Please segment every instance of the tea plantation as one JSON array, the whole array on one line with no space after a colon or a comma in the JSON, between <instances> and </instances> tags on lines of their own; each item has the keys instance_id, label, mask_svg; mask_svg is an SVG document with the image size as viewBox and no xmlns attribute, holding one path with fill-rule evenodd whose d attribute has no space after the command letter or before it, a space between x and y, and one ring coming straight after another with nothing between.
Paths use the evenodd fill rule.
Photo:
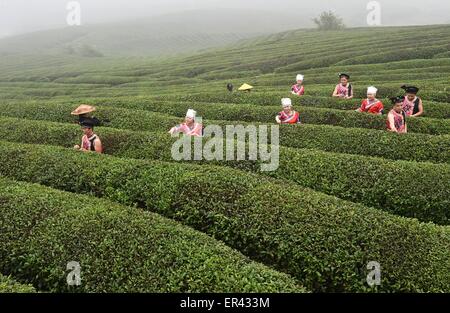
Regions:
<instances>
[{"instance_id":1,"label":"tea plantation","mask_svg":"<svg viewBox=\"0 0 450 313\"><path fill-rule=\"evenodd\" d=\"M74 55L4 55L0 62L0 292L239 292L300 293L323 292L450 292L450 25L413 27L364 28L335 31L296 30L242 41L220 49L204 51L188 56L166 58L124 57L85 58ZM175 161L171 150L176 140L167 131L182 121L188 109L196 110L206 126L273 126L284 97L290 97L303 124L280 126L278 148L270 130L264 149L279 149L279 165L276 171L261 171L262 160L225 161L219 160ZM404 84L419 86L424 105L424 116L407 119L408 134L386 132L386 114L392 107L388 97L402 95ZM74 151L73 146L80 143L82 133L71 113L80 103L96 106L95 116L104 122L96 130L105 148L103 155ZM379 88L378 97L385 105L384 116L356 112L365 96L368 85ZM352 100L338 100L330 97L342 71L350 74L355 96ZM81 285L69 286L67 263L74 261L81 265ZM381 264L381 281L375 285L368 285L369 262ZM305 75L305 96L299 97L290 93L297 73ZM231 141L233 146L251 147L249 138ZM246 82L254 87L251 92L241 92L236 89ZM226 90L228 82L235 86L233 93Z\"/></svg>"}]
</instances>

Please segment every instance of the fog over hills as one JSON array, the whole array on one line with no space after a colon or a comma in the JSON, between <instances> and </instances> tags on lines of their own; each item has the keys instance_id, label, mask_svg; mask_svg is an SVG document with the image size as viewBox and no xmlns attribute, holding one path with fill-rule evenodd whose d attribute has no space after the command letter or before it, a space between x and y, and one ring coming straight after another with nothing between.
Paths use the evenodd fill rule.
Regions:
<instances>
[{"instance_id":1,"label":"fog over hills","mask_svg":"<svg viewBox=\"0 0 450 313\"><path fill-rule=\"evenodd\" d=\"M294 29L314 27L312 18L327 10L333 11L342 17L347 26L354 27L367 26L367 5L370 1L361 0L337 1L318 0L314 1L272 0L261 1L173 0L154 0L150 1L136 0L80 0L82 26L68 26L66 20L68 12L66 6L69 1L53 0L0 0L0 39L0 51L1 55L34 53L53 54L76 54L85 56L136 55L167 55L193 52L207 48L219 47L247 38ZM450 23L449 11L450 3L439 0L428 0L425 6L424 1L394 1L380 0L382 25L387 26L437 24Z\"/></svg>"},{"instance_id":2,"label":"fog over hills","mask_svg":"<svg viewBox=\"0 0 450 313\"><path fill-rule=\"evenodd\" d=\"M88 46L103 55L157 55L163 53L186 53L205 48L221 46L247 38L296 28L311 27L313 23L310 19L287 13L283 14L255 10L251 12L232 9L187 11L179 13L166 14L158 17L143 18L114 22L68 27L25 34L0 40L0 52L5 54L35 52L50 53L73 52Z\"/></svg>"}]
</instances>

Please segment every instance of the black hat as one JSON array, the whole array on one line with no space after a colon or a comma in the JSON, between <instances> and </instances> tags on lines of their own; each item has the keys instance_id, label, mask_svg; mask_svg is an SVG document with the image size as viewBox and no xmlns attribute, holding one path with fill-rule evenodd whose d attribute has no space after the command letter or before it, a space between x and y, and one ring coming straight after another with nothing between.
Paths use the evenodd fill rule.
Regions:
<instances>
[{"instance_id":1,"label":"black hat","mask_svg":"<svg viewBox=\"0 0 450 313\"><path fill-rule=\"evenodd\" d=\"M81 116L79 118L79 124L81 125L83 124L95 126L99 126L103 123L100 120L95 117L91 117Z\"/></svg>"},{"instance_id":2,"label":"black hat","mask_svg":"<svg viewBox=\"0 0 450 313\"><path fill-rule=\"evenodd\" d=\"M403 89L407 92L405 93L417 94L419 92L419 88L418 88L414 86L408 86L405 85L401 86L401 89Z\"/></svg>"},{"instance_id":3,"label":"black hat","mask_svg":"<svg viewBox=\"0 0 450 313\"><path fill-rule=\"evenodd\" d=\"M91 128L91 129L98 124L96 120L91 118L82 118L79 123L82 128Z\"/></svg>"},{"instance_id":4,"label":"black hat","mask_svg":"<svg viewBox=\"0 0 450 313\"><path fill-rule=\"evenodd\" d=\"M339 76L339 78L346 77L348 79L350 79L350 75L345 73L340 73Z\"/></svg>"},{"instance_id":5,"label":"black hat","mask_svg":"<svg viewBox=\"0 0 450 313\"><path fill-rule=\"evenodd\" d=\"M393 97L389 99L391 100L393 104L402 103L404 102L405 97L403 96L396 96L398 97Z\"/></svg>"}]
</instances>

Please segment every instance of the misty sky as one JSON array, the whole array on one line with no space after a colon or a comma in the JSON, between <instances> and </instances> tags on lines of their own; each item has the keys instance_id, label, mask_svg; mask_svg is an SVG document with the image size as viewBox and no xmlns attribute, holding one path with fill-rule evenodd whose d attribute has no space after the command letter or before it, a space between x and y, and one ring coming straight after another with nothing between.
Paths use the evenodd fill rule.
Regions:
<instances>
[{"instance_id":1,"label":"misty sky","mask_svg":"<svg viewBox=\"0 0 450 313\"><path fill-rule=\"evenodd\" d=\"M267 11L275 13L295 15L295 13L310 14L311 18L325 10L332 10L344 17L346 24L350 26L361 26L365 18L366 6L369 0L237 0L78 0L82 9L82 21L84 25L147 17L151 18L158 15L181 12L188 10L207 10L224 8L241 9L251 12L252 10ZM65 27L67 11L66 6L69 1L63 0L0 0L0 37L52 28ZM404 25L450 23L450 2L443 0L379 0L382 6L383 25Z\"/></svg>"}]
</instances>

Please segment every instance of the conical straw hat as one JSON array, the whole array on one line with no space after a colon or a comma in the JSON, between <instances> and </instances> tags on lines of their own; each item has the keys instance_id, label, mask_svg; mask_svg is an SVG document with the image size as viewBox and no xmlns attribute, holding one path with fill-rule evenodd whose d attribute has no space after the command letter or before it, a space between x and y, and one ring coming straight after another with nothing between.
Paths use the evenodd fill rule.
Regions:
<instances>
[{"instance_id":1,"label":"conical straw hat","mask_svg":"<svg viewBox=\"0 0 450 313\"><path fill-rule=\"evenodd\" d=\"M71 115L81 115L90 113L95 111L96 110L95 107L88 105L80 105L77 109L72 112Z\"/></svg>"},{"instance_id":2,"label":"conical straw hat","mask_svg":"<svg viewBox=\"0 0 450 313\"><path fill-rule=\"evenodd\" d=\"M238 89L241 91L243 91L253 89L253 86L250 85L245 83L246 84L244 84Z\"/></svg>"}]
</instances>

